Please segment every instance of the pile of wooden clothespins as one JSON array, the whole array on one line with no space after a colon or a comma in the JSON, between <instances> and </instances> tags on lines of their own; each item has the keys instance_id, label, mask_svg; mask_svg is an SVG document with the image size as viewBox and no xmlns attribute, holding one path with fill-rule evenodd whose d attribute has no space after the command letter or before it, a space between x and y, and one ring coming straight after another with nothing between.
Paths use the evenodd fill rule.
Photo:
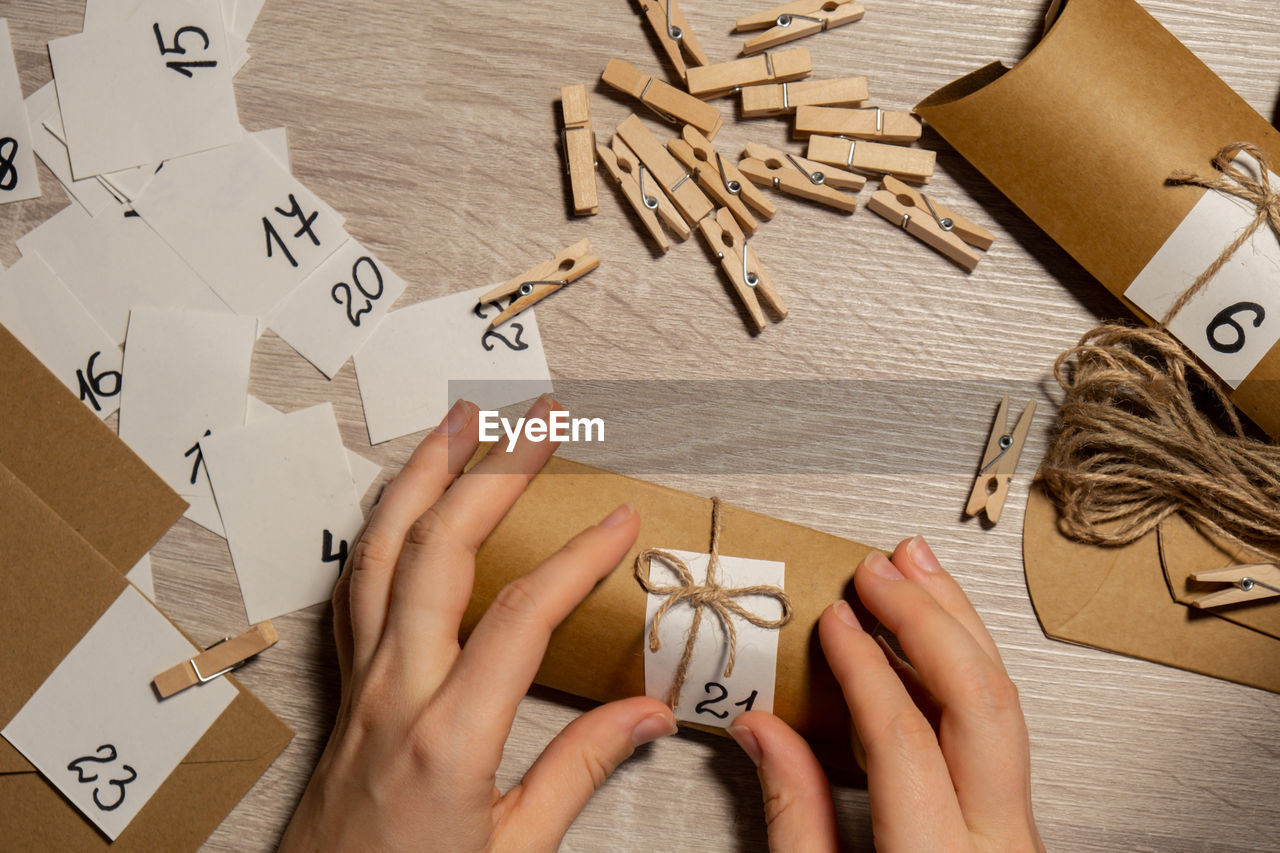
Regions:
<instances>
[{"instance_id":1,"label":"pile of wooden clothespins","mask_svg":"<svg viewBox=\"0 0 1280 853\"><path fill-rule=\"evenodd\" d=\"M681 90L619 59L610 60L601 77L605 84L634 98L681 131L663 144L634 113L620 123L609 144L597 144L586 87L580 84L561 89L564 124L561 138L575 215L592 215L598 211L595 177L597 164L610 175L661 252L670 249L668 234L682 242L695 226L719 261L757 333L766 326L765 310L777 321L787 316L786 306L748 241L762 220L772 219L777 209L760 187L766 187L850 214L857 208L856 194L871 175L882 179L866 206L971 272L994 239L991 233L935 201L910 184L924 185L934 172L935 152L908 146L920 138L922 125L914 115L867 105L869 94L866 77L808 80L813 65L807 47L772 48L862 19L865 9L855 0L799 0L737 20L735 32L764 31L744 42L741 59L713 64L704 52L675 0L639 0L646 18L685 88ZM719 110L707 100L740 93L744 118L794 115L794 138L808 140L804 156L751 142L738 160L725 157L711 143L723 124Z\"/></svg>"}]
</instances>

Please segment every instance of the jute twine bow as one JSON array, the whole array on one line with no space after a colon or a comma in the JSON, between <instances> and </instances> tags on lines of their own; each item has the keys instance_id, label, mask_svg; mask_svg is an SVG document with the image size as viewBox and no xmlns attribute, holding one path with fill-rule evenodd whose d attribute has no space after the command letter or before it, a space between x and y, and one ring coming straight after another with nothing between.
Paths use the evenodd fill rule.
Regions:
<instances>
[{"instance_id":1,"label":"jute twine bow","mask_svg":"<svg viewBox=\"0 0 1280 853\"><path fill-rule=\"evenodd\" d=\"M1220 174L1206 177L1184 170L1176 171L1166 179L1166 184L1196 186L1224 193L1242 199L1257 208L1253 220L1220 254L1177 299L1162 319L1161 324L1166 325L1222 268L1239 249L1267 222L1280 240L1280 194L1272 189L1269 178L1270 173L1268 159L1256 145L1246 142L1235 142L1222 147L1212 162ZM1261 176L1256 179L1247 171L1232 162L1239 153L1246 153L1256 161Z\"/></svg>"},{"instance_id":2,"label":"jute twine bow","mask_svg":"<svg viewBox=\"0 0 1280 853\"><path fill-rule=\"evenodd\" d=\"M709 559L704 583L698 585L685 562L670 552L654 548L643 550L635 560L634 573L641 586L649 593L667 597L655 613L650 626L648 645L651 652L660 651L659 627L664 616L674 605L685 601L694 611L683 651L666 701L670 708L675 709L692 660L696 639L704 609L709 609L719 620L727 637L728 655L723 677L730 678L736 661L737 637L731 614L761 628L780 629L791 621L793 614L792 604L786 593L777 586L763 585L729 588L720 586L716 577L719 558L718 552L721 524L719 498L712 498L712 527ZM752 594L774 598L782 608L778 619L766 619L746 609L735 599ZM653 582L647 570L653 557L658 557L667 562L680 578L680 585L660 585Z\"/></svg>"}]
</instances>

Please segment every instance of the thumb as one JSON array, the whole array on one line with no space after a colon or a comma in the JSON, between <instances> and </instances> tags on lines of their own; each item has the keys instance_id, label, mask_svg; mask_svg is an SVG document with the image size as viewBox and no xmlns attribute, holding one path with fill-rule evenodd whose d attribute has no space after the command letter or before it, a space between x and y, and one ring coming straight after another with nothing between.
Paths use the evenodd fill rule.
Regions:
<instances>
[{"instance_id":1,"label":"thumb","mask_svg":"<svg viewBox=\"0 0 1280 853\"><path fill-rule=\"evenodd\" d=\"M631 756L637 746L674 733L678 729L672 711L659 700L647 697L633 697L599 706L581 715L556 736L529 769L518 787L507 793L507 797L515 800L505 828L520 840L520 849L553 851L558 847L561 839L593 794L625 759Z\"/></svg>"},{"instance_id":2,"label":"thumb","mask_svg":"<svg viewBox=\"0 0 1280 853\"><path fill-rule=\"evenodd\" d=\"M834 809L828 780L812 751L802 737L776 716L762 711L748 711L735 718L728 731L757 766L762 787L770 851L837 851L838 841Z\"/></svg>"}]
</instances>

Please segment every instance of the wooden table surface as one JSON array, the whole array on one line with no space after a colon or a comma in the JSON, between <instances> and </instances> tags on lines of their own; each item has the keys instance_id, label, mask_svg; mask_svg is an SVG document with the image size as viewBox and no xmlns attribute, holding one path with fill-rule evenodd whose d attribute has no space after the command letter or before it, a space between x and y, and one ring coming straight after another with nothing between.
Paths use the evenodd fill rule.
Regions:
<instances>
[{"instance_id":1,"label":"wooden table surface","mask_svg":"<svg viewBox=\"0 0 1280 853\"><path fill-rule=\"evenodd\" d=\"M754 461L759 420L745 407L720 428L742 450L742 467L728 472L690 455L687 467L656 466L646 477L883 548L922 532L970 594L1003 651L1022 698L1031 733L1036 811L1046 843L1054 851L1280 850L1276 762L1280 752L1280 696L1044 638L1030 606L1022 573L1021 528L1026 491L1050 418L1039 418L1001 523L992 529L960 517L996 400L1011 391L1016 404L1034 392L1051 413L1053 358L1099 320L1124 313L1082 270L933 133L923 141L940 152L932 193L992 228L998 241L973 274L965 273L863 209L849 219L787 198L752 242L792 308L788 320L752 338L698 239L655 258L610 183L601 179L599 216L568 217L557 145L558 87L586 82L601 140L632 107L595 84L610 56L658 70L656 46L628 0L509 2L268 0L250 40L251 60L235 80L242 120L250 130L287 125L296 176L348 217L347 227L411 283L399 306L508 277L587 235L604 260L599 270L537 309L548 359L556 380L805 379L831 417L797 424L817 446L857 444L833 465L795 473ZM766 837L754 768L727 738L681 735L642 750L605 785L564 840L563 850L765 851ZM818 76L867 75L875 104L904 110L942 84L995 58L1014 63L1037 38L1044 9L1034 0L958 4L949 0L868 1L864 21L807 40ZM277 618L281 644L243 672L242 681L297 731L296 739L207 842L210 851L273 848L313 767L333 719L339 687L327 606ZM1274 118L1280 81L1280 23L1273 0L1150 0L1146 7L1263 115ZM198 639L209 641L245 624L226 543L184 519L155 548L154 568L160 605ZM413 435L370 449L352 366L329 382L271 333L256 350L251 390L285 410L333 400L347 444L395 471L415 444ZM78 0L2 0L0 13L9 18L25 95L49 79L46 41L81 30ZM520 707L499 782L509 786L580 706L536 691ZM768 4L682 0L686 16L713 61L735 59L741 38L729 35L735 17ZM15 261L15 239L67 203L46 170L43 199L0 207L0 261ZM787 145L786 121L738 119L725 99L726 126L716 142L727 153L749 140ZM841 788L835 794L848 848L871 849L866 792ZM922 432L913 412L937 418Z\"/></svg>"}]
</instances>

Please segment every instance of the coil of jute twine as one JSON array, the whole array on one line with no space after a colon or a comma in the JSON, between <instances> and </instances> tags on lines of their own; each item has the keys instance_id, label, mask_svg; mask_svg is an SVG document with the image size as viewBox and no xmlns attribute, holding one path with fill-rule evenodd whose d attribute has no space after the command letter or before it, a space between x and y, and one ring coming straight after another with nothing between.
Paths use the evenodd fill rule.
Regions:
<instances>
[{"instance_id":1,"label":"coil of jute twine","mask_svg":"<svg viewBox=\"0 0 1280 853\"><path fill-rule=\"evenodd\" d=\"M685 645L666 700L671 709L675 709L692 660L696 640L704 610L710 610L722 625L727 641L727 661L722 675L729 679L735 666L737 650L737 634L731 616L736 616L761 628L780 629L792 621L793 611L791 600L780 587L767 585L727 588L720 585L716 576L719 565L719 542L721 530L720 500L712 497L711 539L705 581L701 584L696 583L688 566L677 556L665 550L650 548L638 553L634 566L634 575L646 592L666 597L652 618L647 644L652 653L661 650L659 630L662 619L674 605L683 602L692 608L692 620L685 639ZM767 619L747 609L735 599L754 595L774 598L781 606L781 615L776 619ZM680 579L679 585L662 585L653 582L650 575L651 561L655 556L665 561Z\"/></svg>"},{"instance_id":2,"label":"coil of jute twine","mask_svg":"<svg viewBox=\"0 0 1280 853\"><path fill-rule=\"evenodd\" d=\"M1176 511L1209 536L1242 546L1273 562L1280 558L1280 447L1249 437L1223 383L1182 346L1164 327L1265 222L1280 236L1280 195L1270 186L1268 160L1253 144L1238 142L1223 147L1213 162L1221 174L1209 178L1179 171L1169 177L1169 184L1198 186L1243 198L1258 209L1253 221L1179 297L1156 329L1105 324L1085 334L1077 345L1057 358L1053 374L1066 393L1057 427L1041 469L1041 480L1060 511L1059 526L1065 535L1093 545L1123 545L1141 538ZM1256 179L1230 161L1242 151L1257 160L1262 177ZM1199 393L1207 409L1221 414L1227 429L1219 429L1196 403Z\"/></svg>"}]
</instances>

